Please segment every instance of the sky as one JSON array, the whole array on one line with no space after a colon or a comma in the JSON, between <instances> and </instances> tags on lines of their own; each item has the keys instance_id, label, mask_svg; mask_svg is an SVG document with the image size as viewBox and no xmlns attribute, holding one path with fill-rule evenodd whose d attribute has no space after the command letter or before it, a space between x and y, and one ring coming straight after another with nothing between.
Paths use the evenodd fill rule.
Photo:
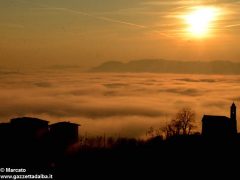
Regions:
<instances>
[{"instance_id":1,"label":"sky","mask_svg":"<svg viewBox=\"0 0 240 180\"><path fill-rule=\"evenodd\" d=\"M194 61L199 60L203 61L216 60L240 61L240 47L238 44L240 41L240 0L234 0L144 0L64 0L0 0L0 67L29 68L47 67L56 65L77 66L84 68L92 67L106 61L113 60L126 61L138 59L151 59L188 60ZM190 14L197 7L208 7L217 9L216 18L215 16L208 28L209 32L205 36L200 38L194 37L191 33L187 31L186 15Z\"/></svg>"},{"instance_id":2,"label":"sky","mask_svg":"<svg viewBox=\"0 0 240 180\"><path fill-rule=\"evenodd\" d=\"M27 116L47 120L51 123L62 121L68 121L80 124L79 133L82 136L94 136L98 135L103 136L125 137L146 138L146 132L151 126L156 129L161 128L172 120L177 112L183 108L190 107L196 114L196 131L201 132L201 121L204 114L230 116L230 106L234 100L237 106L237 117L239 117L240 80L240 76L222 75L190 75L138 73L120 74L98 73L60 72L50 71L42 71L31 73L0 73L0 122L8 122L12 118ZM238 129L240 129L240 123L238 123Z\"/></svg>"}]
</instances>

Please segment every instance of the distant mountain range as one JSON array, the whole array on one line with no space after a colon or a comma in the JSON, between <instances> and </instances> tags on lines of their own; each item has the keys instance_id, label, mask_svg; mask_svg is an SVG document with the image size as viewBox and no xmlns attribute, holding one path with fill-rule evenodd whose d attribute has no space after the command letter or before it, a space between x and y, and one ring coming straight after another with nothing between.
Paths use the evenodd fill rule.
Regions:
<instances>
[{"instance_id":1,"label":"distant mountain range","mask_svg":"<svg viewBox=\"0 0 240 180\"><path fill-rule=\"evenodd\" d=\"M207 62L203 61L186 61L154 60L134 60L136 61L132 61L125 63L116 61L112 61L106 62L98 66L91 69L90 68L90 72L132 72L136 73L140 72L155 73L178 73L201 74L240 74L240 63L228 61L211 61Z\"/></svg>"}]
</instances>

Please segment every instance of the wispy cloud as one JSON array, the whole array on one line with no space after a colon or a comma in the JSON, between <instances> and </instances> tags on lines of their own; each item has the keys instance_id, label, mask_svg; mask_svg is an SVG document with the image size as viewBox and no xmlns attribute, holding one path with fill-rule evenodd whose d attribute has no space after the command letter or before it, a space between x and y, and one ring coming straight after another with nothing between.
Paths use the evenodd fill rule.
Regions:
<instances>
[{"instance_id":1,"label":"wispy cloud","mask_svg":"<svg viewBox=\"0 0 240 180\"><path fill-rule=\"evenodd\" d=\"M168 6L170 5L174 6L179 5L177 6L185 5L189 6L198 5L213 5L230 4L239 3L240 1L238 0L178 0L180 1L173 0L169 0L157 1L151 0L153 1L143 2L141 3L144 5L157 5L161 6L168 5Z\"/></svg>"},{"instance_id":2,"label":"wispy cloud","mask_svg":"<svg viewBox=\"0 0 240 180\"><path fill-rule=\"evenodd\" d=\"M229 0L231 1L223 0L201 0L197 1L189 0L185 0L177 1L173 0L155 1L156 0L148 1L140 1L135 7L118 10L118 11L91 13L79 10L80 9L73 9L65 7L57 7L53 5L46 5L42 3L24 0L18 0L18 2L30 4L34 7L44 10L55 11L59 11L67 13L70 13L82 16L90 17L90 18L108 23L112 23L122 25L128 27L133 27L145 32L149 32L156 33L160 36L168 38L175 38L181 36L185 33L183 27L184 29L184 23L178 18L181 16L191 10L194 6L205 5L213 5L219 7L231 6L231 10L238 9L240 5L238 0ZM222 32L225 28L229 29L232 28L237 27L239 23L238 14L235 14L233 23L228 21L228 17L233 17L233 15L224 13L221 18L221 23L225 23L222 26L216 29L217 30L221 29ZM133 16L133 14L136 20L142 19L141 20L142 23L136 23L127 19L128 16ZM158 22L143 21L143 19L152 19L153 16L155 16L161 24L157 23ZM110 16L117 16L121 18L114 18ZM170 27L169 24L173 24Z\"/></svg>"},{"instance_id":3,"label":"wispy cloud","mask_svg":"<svg viewBox=\"0 0 240 180\"><path fill-rule=\"evenodd\" d=\"M90 13L78 10L71 9L62 7L53 7L42 4L38 4L31 2L22 0L18 0L19 2L26 3L30 3L35 6L41 9L47 10L58 11L64 11L64 12L77 14L83 16L91 17L91 18L106 22L119 24L145 30L155 32L153 33L158 33L158 35L170 38L173 38L173 36L163 31L155 29L153 27L142 24L134 23L135 22L121 20L105 16L97 15Z\"/></svg>"},{"instance_id":4,"label":"wispy cloud","mask_svg":"<svg viewBox=\"0 0 240 180\"><path fill-rule=\"evenodd\" d=\"M21 24L9 23L0 23L0 27L4 28L4 27L8 28L17 29L24 29L25 27L25 26Z\"/></svg>"},{"instance_id":5,"label":"wispy cloud","mask_svg":"<svg viewBox=\"0 0 240 180\"><path fill-rule=\"evenodd\" d=\"M103 21L107 22L120 24L128 26L135 27L140 29L144 29L155 33L159 33L157 34L165 37L172 38L173 38L173 36L165 32L159 30L155 30L154 28L147 26L130 22L128 21L124 21L111 18L102 16L97 16L93 14L88 13L76 10L64 8L49 8L49 7L46 9L52 10L56 10L68 12L81 15L86 16Z\"/></svg>"},{"instance_id":6,"label":"wispy cloud","mask_svg":"<svg viewBox=\"0 0 240 180\"><path fill-rule=\"evenodd\" d=\"M139 28L146 28L146 26L130 22L126 21L123 21L107 17L101 16L97 16L93 14L84 12L82 11L75 10L66 8L46 7L44 9L60 11L63 11L67 12L81 15L90 17L96 19L108 22L121 24L129 26L133 26Z\"/></svg>"},{"instance_id":7,"label":"wispy cloud","mask_svg":"<svg viewBox=\"0 0 240 180\"><path fill-rule=\"evenodd\" d=\"M235 27L239 27L240 25L240 24L234 24L225 26L227 28Z\"/></svg>"}]
</instances>

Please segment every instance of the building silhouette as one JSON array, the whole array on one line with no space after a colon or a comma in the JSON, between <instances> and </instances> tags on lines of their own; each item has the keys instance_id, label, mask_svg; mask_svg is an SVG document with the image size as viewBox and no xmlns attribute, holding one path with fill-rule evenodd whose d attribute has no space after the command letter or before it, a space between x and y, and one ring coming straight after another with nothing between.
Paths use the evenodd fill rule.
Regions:
<instances>
[{"instance_id":1,"label":"building silhouette","mask_svg":"<svg viewBox=\"0 0 240 180\"><path fill-rule=\"evenodd\" d=\"M204 115L202 119L202 134L203 136L220 137L224 137L237 135L237 124L236 109L236 105L233 103L230 108L230 118L225 116L218 116L208 115Z\"/></svg>"},{"instance_id":2,"label":"building silhouette","mask_svg":"<svg viewBox=\"0 0 240 180\"><path fill-rule=\"evenodd\" d=\"M81 125L77 124L68 122L60 122L50 125L50 132L53 142L57 145L63 146L67 146L74 143L78 141L78 127Z\"/></svg>"},{"instance_id":3,"label":"building silhouette","mask_svg":"<svg viewBox=\"0 0 240 180\"><path fill-rule=\"evenodd\" d=\"M9 123L0 123L0 137L3 137L0 139L5 139L7 137L11 134L11 127Z\"/></svg>"},{"instance_id":4,"label":"building silhouette","mask_svg":"<svg viewBox=\"0 0 240 180\"><path fill-rule=\"evenodd\" d=\"M45 167L49 166L51 163L61 159L61 157L64 157L65 152L70 146L78 141L78 129L79 125L74 123L66 122L60 122L53 124L49 125L48 121L36 118L28 117L21 117L12 119L7 123L0 123L0 144L3 144L0 149L1 156L2 154L0 163L6 164L23 165L29 166L34 165Z\"/></svg>"},{"instance_id":5,"label":"building silhouette","mask_svg":"<svg viewBox=\"0 0 240 180\"><path fill-rule=\"evenodd\" d=\"M26 141L31 140L29 141L41 140L47 137L49 133L49 130L48 121L36 118L26 117L22 117L20 118L15 118L10 120L10 124L11 126L12 132L16 139L21 139L21 141Z\"/></svg>"}]
</instances>

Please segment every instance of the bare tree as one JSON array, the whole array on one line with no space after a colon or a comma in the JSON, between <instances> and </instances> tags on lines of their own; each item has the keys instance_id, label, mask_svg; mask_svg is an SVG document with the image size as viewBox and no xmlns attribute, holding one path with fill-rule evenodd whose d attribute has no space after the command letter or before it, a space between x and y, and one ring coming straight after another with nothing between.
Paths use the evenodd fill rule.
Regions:
<instances>
[{"instance_id":1,"label":"bare tree","mask_svg":"<svg viewBox=\"0 0 240 180\"><path fill-rule=\"evenodd\" d=\"M161 135L161 129L159 128L160 129L155 129L155 128L151 126L147 131L146 134L147 137L151 139L151 138L160 137Z\"/></svg>"},{"instance_id":2,"label":"bare tree","mask_svg":"<svg viewBox=\"0 0 240 180\"><path fill-rule=\"evenodd\" d=\"M163 133L164 133L167 138L172 136L179 135L187 135L191 134L192 130L195 126L194 127L195 121L195 112L190 108L183 108L178 112L173 120L168 124L162 128Z\"/></svg>"}]
</instances>

